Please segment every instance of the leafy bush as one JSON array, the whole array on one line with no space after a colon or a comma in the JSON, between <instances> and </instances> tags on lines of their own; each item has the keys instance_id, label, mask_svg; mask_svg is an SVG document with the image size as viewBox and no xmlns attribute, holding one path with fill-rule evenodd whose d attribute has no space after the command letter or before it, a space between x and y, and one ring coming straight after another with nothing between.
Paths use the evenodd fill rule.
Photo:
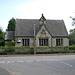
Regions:
<instances>
[{"instance_id":1,"label":"leafy bush","mask_svg":"<svg viewBox=\"0 0 75 75\"><path fill-rule=\"evenodd\" d=\"M14 52L15 51L15 47L13 46L7 47L6 45L5 50L5 52Z\"/></svg>"},{"instance_id":2,"label":"leafy bush","mask_svg":"<svg viewBox=\"0 0 75 75\"><path fill-rule=\"evenodd\" d=\"M34 47L30 47L29 52L31 54L35 53L34 52Z\"/></svg>"},{"instance_id":3,"label":"leafy bush","mask_svg":"<svg viewBox=\"0 0 75 75\"><path fill-rule=\"evenodd\" d=\"M38 52L44 53L42 52L47 53L62 53L67 51L63 48L65 47L38 47L37 49L37 53Z\"/></svg>"},{"instance_id":4,"label":"leafy bush","mask_svg":"<svg viewBox=\"0 0 75 75\"><path fill-rule=\"evenodd\" d=\"M9 41L7 41L7 46L14 46L15 45L15 41L13 40Z\"/></svg>"},{"instance_id":5,"label":"leafy bush","mask_svg":"<svg viewBox=\"0 0 75 75\"><path fill-rule=\"evenodd\" d=\"M70 52L71 53L75 53L75 45L71 45L73 46L69 46L59 47L37 47L36 49L36 53L66 53ZM8 46L4 46L6 47L0 46L0 54L3 53L1 54L6 54L10 53L13 54L11 53L15 54L13 53L18 54L33 54L34 52L34 47L22 47Z\"/></svg>"},{"instance_id":6,"label":"leafy bush","mask_svg":"<svg viewBox=\"0 0 75 75\"><path fill-rule=\"evenodd\" d=\"M68 47L75 47L75 45L71 45Z\"/></svg>"},{"instance_id":7,"label":"leafy bush","mask_svg":"<svg viewBox=\"0 0 75 75\"><path fill-rule=\"evenodd\" d=\"M30 49L29 47L15 47L15 53L18 54L28 54Z\"/></svg>"},{"instance_id":8,"label":"leafy bush","mask_svg":"<svg viewBox=\"0 0 75 75\"><path fill-rule=\"evenodd\" d=\"M0 54L4 53L5 51L5 50L4 46L0 46Z\"/></svg>"}]
</instances>

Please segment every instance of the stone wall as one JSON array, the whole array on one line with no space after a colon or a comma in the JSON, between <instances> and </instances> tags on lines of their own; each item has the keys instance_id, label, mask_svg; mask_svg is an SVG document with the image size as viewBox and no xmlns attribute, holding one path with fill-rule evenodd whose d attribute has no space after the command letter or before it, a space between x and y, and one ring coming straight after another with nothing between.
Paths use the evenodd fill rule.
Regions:
<instances>
[{"instance_id":1,"label":"stone wall","mask_svg":"<svg viewBox=\"0 0 75 75\"><path fill-rule=\"evenodd\" d=\"M69 46L69 39L67 38L62 37L62 38L61 37L53 38L52 37L45 27L44 25L43 25L36 36L36 47L39 47L39 38L48 38L48 46L51 47L56 47L56 39L62 39L63 39L63 45L61 46ZM22 38L23 39L29 39L29 46L34 46L34 37L15 37L15 41L20 40L22 41L19 43L18 44L16 41L15 46L23 46Z\"/></svg>"},{"instance_id":2,"label":"stone wall","mask_svg":"<svg viewBox=\"0 0 75 75\"><path fill-rule=\"evenodd\" d=\"M63 38L63 46L69 46L69 39L67 38Z\"/></svg>"},{"instance_id":3,"label":"stone wall","mask_svg":"<svg viewBox=\"0 0 75 75\"><path fill-rule=\"evenodd\" d=\"M15 37L15 42L16 40L15 46L23 46L22 38L23 39L29 39L29 46L33 46L34 45L34 41L33 37ZM19 43L17 43L17 40L21 40L21 42Z\"/></svg>"},{"instance_id":4,"label":"stone wall","mask_svg":"<svg viewBox=\"0 0 75 75\"><path fill-rule=\"evenodd\" d=\"M36 46L39 47L39 38L48 38L48 42L49 40L48 44L50 48L51 46L51 39L52 37L51 36L46 29L45 26L42 26L40 30L36 36ZM43 33L43 29L45 33L44 35Z\"/></svg>"},{"instance_id":5,"label":"stone wall","mask_svg":"<svg viewBox=\"0 0 75 75\"><path fill-rule=\"evenodd\" d=\"M58 39L63 39L63 45L61 46L69 46L69 39L68 38L64 38L63 36L63 38L59 37ZM56 47L56 39L58 38L52 38L52 47Z\"/></svg>"}]
</instances>

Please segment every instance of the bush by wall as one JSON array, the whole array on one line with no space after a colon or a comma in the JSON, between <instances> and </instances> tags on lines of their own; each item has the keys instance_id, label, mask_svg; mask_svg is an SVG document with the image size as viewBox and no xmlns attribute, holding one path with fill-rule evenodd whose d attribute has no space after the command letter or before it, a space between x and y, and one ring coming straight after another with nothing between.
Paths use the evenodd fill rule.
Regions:
<instances>
[{"instance_id":1,"label":"bush by wall","mask_svg":"<svg viewBox=\"0 0 75 75\"><path fill-rule=\"evenodd\" d=\"M35 48L29 47L15 47L15 53L18 54L32 54L34 49Z\"/></svg>"},{"instance_id":2,"label":"bush by wall","mask_svg":"<svg viewBox=\"0 0 75 75\"><path fill-rule=\"evenodd\" d=\"M75 53L75 45L71 45L70 47L69 45L69 52L71 53Z\"/></svg>"},{"instance_id":3,"label":"bush by wall","mask_svg":"<svg viewBox=\"0 0 75 75\"><path fill-rule=\"evenodd\" d=\"M37 53L44 53L42 52L47 53L63 53L68 52L68 49L67 49L63 47L38 47L37 49Z\"/></svg>"},{"instance_id":4,"label":"bush by wall","mask_svg":"<svg viewBox=\"0 0 75 75\"><path fill-rule=\"evenodd\" d=\"M22 47L8 46L4 46L6 47L0 46L0 54L33 54L34 52L34 47ZM36 53L75 53L75 45L73 45L71 46L58 47L37 47L36 49Z\"/></svg>"}]
</instances>

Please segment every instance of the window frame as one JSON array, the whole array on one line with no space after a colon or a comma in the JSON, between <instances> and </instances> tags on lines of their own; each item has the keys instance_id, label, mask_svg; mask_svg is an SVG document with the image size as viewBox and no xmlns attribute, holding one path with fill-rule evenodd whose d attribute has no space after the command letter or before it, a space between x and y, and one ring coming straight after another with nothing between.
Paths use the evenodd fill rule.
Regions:
<instances>
[{"instance_id":1,"label":"window frame","mask_svg":"<svg viewBox=\"0 0 75 75\"><path fill-rule=\"evenodd\" d=\"M56 46L63 46L63 38L56 38Z\"/></svg>"},{"instance_id":2,"label":"window frame","mask_svg":"<svg viewBox=\"0 0 75 75\"><path fill-rule=\"evenodd\" d=\"M39 46L49 46L49 39L47 38L39 38Z\"/></svg>"},{"instance_id":3,"label":"window frame","mask_svg":"<svg viewBox=\"0 0 75 75\"><path fill-rule=\"evenodd\" d=\"M25 46L29 46L30 45L29 40L30 39L22 39L22 45Z\"/></svg>"}]
</instances>

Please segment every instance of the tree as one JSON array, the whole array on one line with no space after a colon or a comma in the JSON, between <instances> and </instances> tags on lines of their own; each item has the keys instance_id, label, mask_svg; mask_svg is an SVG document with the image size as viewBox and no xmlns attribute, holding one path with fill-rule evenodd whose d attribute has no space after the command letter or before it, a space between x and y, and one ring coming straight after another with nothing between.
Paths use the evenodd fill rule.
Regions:
<instances>
[{"instance_id":1,"label":"tree","mask_svg":"<svg viewBox=\"0 0 75 75\"><path fill-rule=\"evenodd\" d=\"M71 15L70 17L72 20L72 26L75 26L75 17L74 19Z\"/></svg>"},{"instance_id":2,"label":"tree","mask_svg":"<svg viewBox=\"0 0 75 75\"><path fill-rule=\"evenodd\" d=\"M8 29L7 27L8 31L15 31L16 20L13 18L11 19L10 20L8 24Z\"/></svg>"},{"instance_id":3,"label":"tree","mask_svg":"<svg viewBox=\"0 0 75 75\"><path fill-rule=\"evenodd\" d=\"M69 39L70 45L75 45L75 28L71 30L70 29Z\"/></svg>"},{"instance_id":4,"label":"tree","mask_svg":"<svg viewBox=\"0 0 75 75\"><path fill-rule=\"evenodd\" d=\"M72 26L75 26L75 18L72 18L73 22L72 21Z\"/></svg>"},{"instance_id":5,"label":"tree","mask_svg":"<svg viewBox=\"0 0 75 75\"><path fill-rule=\"evenodd\" d=\"M70 30L69 39L69 44L71 45L75 45L75 28ZM75 26L75 18L71 17L70 17L72 20L72 26Z\"/></svg>"},{"instance_id":6,"label":"tree","mask_svg":"<svg viewBox=\"0 0 75 75\"><path fill-rule=\"evenodd\" d=\"M3 46L4 44L4 33L1 27L0 28L0 46Z\"/></svg>"}]
</instances>

